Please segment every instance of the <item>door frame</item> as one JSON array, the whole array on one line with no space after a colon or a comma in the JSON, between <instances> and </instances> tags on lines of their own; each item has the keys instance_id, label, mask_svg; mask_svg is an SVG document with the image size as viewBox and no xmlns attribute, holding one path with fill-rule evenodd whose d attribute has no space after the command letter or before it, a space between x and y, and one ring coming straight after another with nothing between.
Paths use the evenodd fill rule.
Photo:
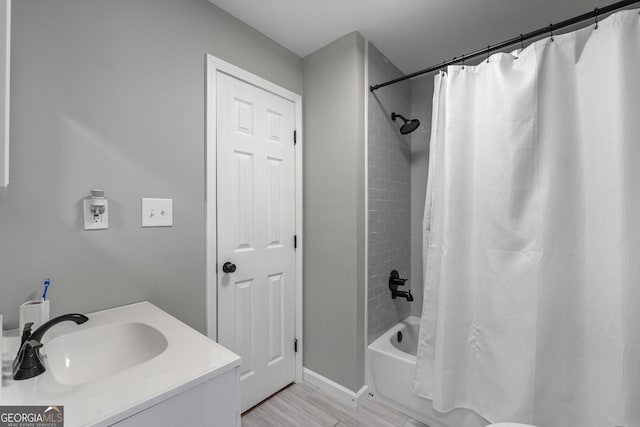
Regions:
<instances>
[{"instance_id":1,"label":"door frame","mask_svg":"<svg viewBox=\"0 0 640 427\"><path fill-rule=\"evenodd\" d=\"M295 170L295 231L297 238L297 247L295 251L295 337L297 341L297 351L295 355L295 382L302 382L302 368L304 341L303 336L303 219L303 173L302 169L303 163L302 149L303 145L302 110L302 96L211 55L206 54L206 125L205 132L206 144L205 148L206 238L205 260L206 270L206 333L212 339L218 342L217 301L217 283L218 279L217 258L217 129L217 73L221 72L242 81L288 100L294 103L295 117L296 144L294 146Z\"/></svg>"}]
</instances>

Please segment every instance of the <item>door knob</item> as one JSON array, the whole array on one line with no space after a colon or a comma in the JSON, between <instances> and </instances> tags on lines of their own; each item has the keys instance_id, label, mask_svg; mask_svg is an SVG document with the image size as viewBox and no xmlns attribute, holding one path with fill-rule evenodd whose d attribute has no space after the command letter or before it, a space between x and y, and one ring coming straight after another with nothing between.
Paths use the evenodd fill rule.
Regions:
<instances>
[{"instance_id":1,"label":"door knob","mask_svg":"<svg viewBox=\"0 0 640 427\"><path fill-rule=\"evenodd\" d=\"M223 265L222 269L224 273L234 273L236 270L236 265L230 262L225 262Z\"/></svg>"}]
</instances>

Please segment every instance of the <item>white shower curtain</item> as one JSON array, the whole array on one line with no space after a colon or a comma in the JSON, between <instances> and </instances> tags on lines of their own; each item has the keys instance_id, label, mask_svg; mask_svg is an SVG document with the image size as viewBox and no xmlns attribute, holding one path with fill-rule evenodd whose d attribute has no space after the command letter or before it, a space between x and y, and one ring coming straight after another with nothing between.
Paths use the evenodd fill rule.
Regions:
<instances>
[{"instance_id":1,"label":"white shower curtain","mask_svg":"<svg viewBox=\"0 0 640 427\"><path fill-rule=\"evenodd\" d=\"M620 12L589 28L537 42L518 54L497 54L476 67L455 66L435 79L429 185L424 227L426 262L424 300L414 390L419 395L433 400L434 409L445 412L461 407L473 409L492 422L521 422L546 427L640 427L640 16L637 9Z\"/></svg>"}]
</instances>

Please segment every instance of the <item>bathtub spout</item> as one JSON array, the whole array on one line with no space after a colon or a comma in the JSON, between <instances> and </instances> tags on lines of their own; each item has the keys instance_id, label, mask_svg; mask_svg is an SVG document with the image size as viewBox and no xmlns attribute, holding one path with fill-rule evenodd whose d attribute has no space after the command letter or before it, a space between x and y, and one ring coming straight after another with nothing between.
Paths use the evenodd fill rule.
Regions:
<instances>
[{"instance_id":1,"label":"bathtub spout","mask_svg":"<svg viewBox=\"0 0 640 427\"><path fill-rule=\"evenodd\" d=\"M391 291L392 295L392 299L396 299L398 297L406 298L407 302L412 302L414 299L412 295L410 290L406 291L401 291L393 290Z\"/></svg>"}]
</instances>

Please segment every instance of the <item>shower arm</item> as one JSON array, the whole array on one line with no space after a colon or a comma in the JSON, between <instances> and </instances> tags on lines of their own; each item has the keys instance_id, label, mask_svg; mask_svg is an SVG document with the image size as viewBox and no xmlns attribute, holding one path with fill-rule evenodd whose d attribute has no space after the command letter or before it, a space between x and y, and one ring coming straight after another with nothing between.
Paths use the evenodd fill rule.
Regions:
<instances>
[{"instance_id":1,"label":"shower arm","mask_svg":"<svg viewBox=\"0 0 640 427\"><path fill-rule=\"evenodd\" d=\"M400 114L398 114L394 112L392 112L391 117L392 121L394 121L398 118L402 119L404 123L408 122L409 120L405 118L405 117Z\"/></svg>"}]
</instances>

